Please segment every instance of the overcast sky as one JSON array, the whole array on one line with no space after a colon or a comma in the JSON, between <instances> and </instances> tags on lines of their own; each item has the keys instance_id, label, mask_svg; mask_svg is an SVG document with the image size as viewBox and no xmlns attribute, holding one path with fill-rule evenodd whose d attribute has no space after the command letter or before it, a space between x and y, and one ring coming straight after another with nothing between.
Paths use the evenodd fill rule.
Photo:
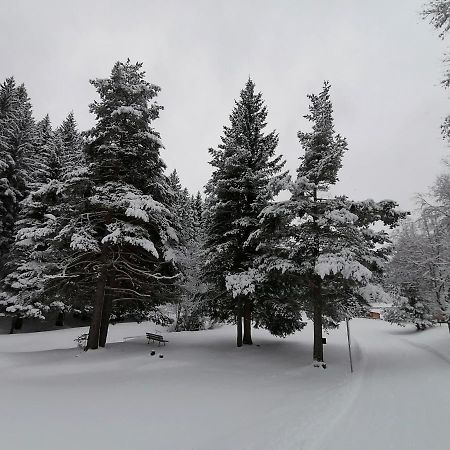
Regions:
<instances>
[{"instance_id":1,"label":"overcast sky","mask_svg":"<svg viewBox=\"0 0 450 450\"><path fill-rule=\"evenodd\" d=\"M413 208L413 194L426 190L443 167L441 161L449 152L440 135L440 125L450 109L448 94L439 84L444 69L441 56L447 47L430 25L419 18L424 0L214 0L202 1L180 0L107 0L47 1L0 0L0 79L14 74L17 81L26 83L37 119L48 113L57 126L72 109L82 130L94 125L87 105L96 98L95 88L87 82L92 78L109 76L113 63L127 58L144 63L148 80L163 87L158 100L165 108L154 127L161 133L165 147L162 156L170 170L176 167L183 183L193 192L203 187L210 175L208 148L219 144L222 126L227 123L233 104L249 75L262 93L269 110L267 130L276 129L280 136L279 152L286 157L289 169L295 171L301 151L296 134L308 127L302 115L308 112L307 94L319 91L325 78L331 82L337 131L347 138L349 147L336 191L354 198L396 199L403 208Z\"/></svg>"}]
</instances>

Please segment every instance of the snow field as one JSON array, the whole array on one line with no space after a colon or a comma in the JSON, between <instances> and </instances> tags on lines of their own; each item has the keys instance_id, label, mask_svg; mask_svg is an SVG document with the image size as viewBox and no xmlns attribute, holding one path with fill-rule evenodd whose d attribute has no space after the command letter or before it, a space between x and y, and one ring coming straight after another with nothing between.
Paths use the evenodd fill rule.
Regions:
<instances>
[{"instance_id":1,"label":"snow field","mask_svg":"<svg viewBox=\"0 0 450 450\"><path fill-rule=\"evenodd\" d=\"M196 332L168 333L152 324L120 324L111 327L107 348L86 353L77 348L73 339L88 329L79 328L45 332L0 336L1 448L23 450L76 449L95 450L260 449L364 450L377 449L447 449L446 429L450 413L450 392L448 385L450 370L450 345L447 327L439 327L423 332L399 328L380 321L359 319L351 321L355 373L350 375L345 328L330 332L325 348L326 370L311 367L312 325L288 339L275 338L263 330L254 330L254 342L260 346L236 348L233 326L224 326L214 330ZM145 334L148 330L161 333L170 341L165 347L146 343ZM131 336L143 336L134 339L122 340ZM156 350L156 356L149 356L152 349Z\"/></svg>"}]
</instances>

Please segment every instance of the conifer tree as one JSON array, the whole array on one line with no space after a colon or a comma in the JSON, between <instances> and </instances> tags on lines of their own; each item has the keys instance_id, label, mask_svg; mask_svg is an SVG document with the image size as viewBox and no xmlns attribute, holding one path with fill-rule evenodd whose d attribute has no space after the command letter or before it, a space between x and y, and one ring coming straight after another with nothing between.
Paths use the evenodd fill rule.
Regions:
<instances>
[{"instance_id":1,"label":"conifer tree","mask_svg":"<svg viewBox=\"0 0 450 450\"><path fill-rule=\"evenodd\" d=\"M275 131L264 134L266 124L267 110L260 93L256 93L253 81L249 79L236 102L230 117L230 126L225 126L219 149L210 149L214 171L206 187L207 198L205 206L205 231L206 263L204 269L205 280L213 287L208 295L213 317L221 320L234 321L237 326L237 345L252 344L251 331L252 314L254 313L255 299L252 291L244 288L247 279L252 276L254 258L257 251L258 242L254 233L258 230L259 214L272 198L274 194L271 188L271 183L283 166L280 156L275 157L275 150L278 143L278 137ZM244 331L242 334L242 320L244 324Z\"/></svg>"},{"instance_id":2,"label":"conifer tree","mask_svg":"<svg viewBox=\"0 0 450 450\"><path fill-rule=\"evenodd\" d=\"M373 274L380 274L389 251L386 245L390 238L384 229L377 231L370 227L379 220L392 228L406 214L395 210L396 202L387 200L376 203L372 200L354 202L343 196L335 197L323 195L338 181L338 172L341 167L343 154L347 149L346 140L334 132L332 103L329 96L330 84L325 82L320 95L308 95L311 103L309 114L305 116L312 124L311 132L299 132L298 136L304 150L296 181L290 185L291 199L270 205L262 214L262 235L271 237L265 245L265 253L260 260L260 272L265 273L265 277L276 275L298 293L298 307L305 311L314 324L314 339L313 358L316 365L324 367L322 333L324 327L337 326L340 320L360 314L374 288L371 283L374 279Z\"/></svg>"},{"instance_id":3,"label":"conifer tree","mask_svg":"<svg viewBox=\"0 0 450 450\"><path fill-rule=\"evenodd\" d=\"M79 169L85 165L83 153L83 140L78 130L78 127L73 112L70 112L66 118L57 130L57 136L60 140L61 152L61 163L63 174L66 175L72 171Z\"/></svg>"},{"instance_id":4,"label":"conifer tree","mask_svg":"<svg viewBox=\"0 0 450 450\"><path fill-rule=\"evenodd\" d=\"M203 229L203 216L204 204L200 191L198 191L195 197L192 197L192 201L194 212L194 225L196 232L195 232L197 236L202 233Z\"/></svg>"},{"instance_id":5,"label":"conifer tree","mask_svg":"<svg viewBox=\"0 0 450 450\"><path fill-rule=\"evenodd\" d=\"M159 116L160 106L153 100L161 88L147 82L140 63L132 64L129 60L125 63L118 62L114 65L110 78L91 80L101 98L89 107L97 119L96 126L88 132L85 153L88 166L86 170L73 173L66 184L67 194L71 193L72 201L66 224L58 234L57 241L72 252L61 271L60 278L85 287L93 292L93 313L87 348L95 349L99 346L105 346L109 322L114 307L136 319L150 318L162 322L164 318L157 306L171 299L174 281L177 277L177 269L173 260L174 250L178 240L168 198L170 191L167 179L164 174L165 165L160 157L161 142L158 134L150 124Z\"/></svg>"},{"instance_id":6,"label":"conifer tree","mask_svg":"<svg viewBox=\"0 0 450 450\"><path fill-rule=\"evenodd\" d=\"M20 201L25 197L26 189L24 162L24 158L30 147L32 140L34 123L31 114L31 106L24 86L16 86L15 80L11 76L0 86L0 278L4 271L6 259L14 236L14 228L18 213Z\"/></svg>"},{"instance_id":7,"label":"conifer tree","mask_svg":"<svg viewBox=\"0 0 450 450\"><path fill-rule=\"evenodd\" d=\"M202 220L199 214L202 207L202 200L200 194L195 198L189 194L188 190L182 186L175 169L169 176L169 181L172 192L172 212L177 216L180 223L180 229L179 233L180 243L176 257L181 273L180 277L177 283L178 290L175 302L175 331L198 330L203 328L205 317L205 309L201 298L201 294L205 288L200 275L203 258L202 248L203 238Z\"/></svg>"},{"instance_id":8,"label":"conifer tree","mask_svg":"<svg viewBox=\"0 0 450 450\"><path fill-rule=\"evenodd\" d=\"M56 234L57 228L57 208L61 171L60 157L56 137L52 130L48 114L44 119L36 124L34 140L25 158L27 187L31 191L24 200L20 201L20 210L15 226L15 240L11 248L7 266L7 274L1 283L3 301L6 312L14 317L13 322L28 317L38 318L42 319L49 308L44 302L44 287L46 278L55 268L53 250L50 241Z\"/></svg>"}]
</instances>

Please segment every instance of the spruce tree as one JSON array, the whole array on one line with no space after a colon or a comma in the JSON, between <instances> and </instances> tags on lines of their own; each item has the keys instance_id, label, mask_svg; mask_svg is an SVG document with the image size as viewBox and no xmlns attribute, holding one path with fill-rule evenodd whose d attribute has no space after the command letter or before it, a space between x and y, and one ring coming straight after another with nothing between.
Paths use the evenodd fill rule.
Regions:
<instances>
[{"instance_id":1,"label":"spruce tree","mask_svg":"<svg viewBox=\"0 0 450 450\"><path fill-rule=\"evenodd\" d=\"M255 298L251 289L245 289L246 281L253 276L253 264L258 244L255 238L259 222L259 214L273 197L271 182L281 169L284 163L280 156L274 157L279 138L274 131L264 134L266 124L267 110L260 93L256 93L253 81L249 79L241 93L230 116L230 126L225 126L219 149L210 149L214 171L206 187L207 197L205 207L205 237L206 259L204 270L204 278L212 288L209 294L209 303L214 319L233 321L237 324L237 345L252 344L251 331L251 324L255 303ZM244 324L244 331L242 334L242 320Z\"/></svg>"},{"instance_id":2,"label":"spruce tree","mask_svg":"<svg viewBox=\"0 0 450 450\"><path fill-rule=\"evenodd\" d=\"M127 314L137 320L149 318L159 322L166 320L157 306L172 299L174 285L178 271L173 259L174 251L178 240L175 219L170 209L168 180L164 174L165 165L160 157L161 144L159 135L150 124L158 118L161 107L153 100L161 88L147 82L140 63L132 64L129 60L125 63L117 62L113 67L110 78L91 80L101 99L91 104L90 109L96 116L96 126L88 132L85 153L88 166L86 170L74 172L65 185L72 198L65 225L58 235L57 240L67 250L72 252L62 268L59 281L69 280L73 283L91 288L93 309L87 349L95 349L99 346L105 346L109 322L113 308L117 308L118 314Z\"/></svg>"},{"instance_id":3,"label":"spruce tree","mask_svg":"<svg viewBox=\"0 0 450 450\"><path fill-rule=\"evenodd\" d=\"M285 185L291 189L291 199L268 206L262 215L262 236L270 236L264 247L265 253L261 259L259 270L267 278L276 276L297 293L297 307L302 309L313 320L314 330L313 358L315 365L324 366L322 332L323 328L337 326L341 320L361 314L374 288L371 284L382 271L389 252L389 237L385 229L375 231L371 225L380 221L393 228L405 214L396 210L396 203L387 199L378 203L371 200L356 202L342 196L323 195L338 181L338 172L342 164L342 157L347 148L346 140L336 133L334 129L332 104L329 97L330 84L325 83L319 95L308 95L311 103L309 115L304 116L313 124L310 132L299 132L298 136L304 150L295 183Z\"/></svg>"},{"instance_id":4,"label":"spruce tree","mask_svg":"<svg viewBox=\"0 0 450 450\"><path fill-rule=\"evenodd\" d=\"M84 166L85 164L83 152L83 139L79 131L73 112L70 112L64 121L56 131L57 137L60 141L59 144L61 148L60 157L63 174L65 175Z\"/></svg>"},{"instance_id":5,"label":"spruce tree","mask_svg":"<svg viewBox=\"0 0 450 450\"><path fill-rule=\"evenodd\" d=\"M0 278L4 271L7 256L14 237L14 228L19 209L19 203L26 195L26 175L24 165L24 158L30 147L32 140L34 123L31 114L31 107L24 86L16 86L15 80L11 76L0 86Z\"/></svg>"},{"instance_id":6,"label":"spruce tree","mask_svg":"<svg viewBox=\"0 0 450 450\"><path fill-rule=\"evenodd\" d=\"M46 279L55 269L54 258L54 250L51 245L51 239L55 237L58 227L57 215L58 194L60 186L61 168L59 150L56 137L52 130L48 114L44 119L36 124L33 144L29 149L25 162L27 170L26 174L27 186L30 192L25 199L20 202L20 210L15 226L15 239L10 251L7 266L7 274L1 283L2 295L6 312L20 319L31 317L43 318L49 308L44 300L44 287Z\"/></svg>"},{"instance_id":7,"label":"spruce tree","mask_svg":"<svg viewBox=\"0 0 450 450\"><path fill-rule=\"evenodd\" d=\"M198 330L204 328L205 310L200 294L204 291L204 285L201 280L201 267L203 260L202 246L203 242L203 234L202 223L199 213L202 206L202 200L200 195L195 199L189 193L187 189L182 187L176 169L169 176L169 181L172 192L172 211L177 216L180 223L180 229L179 233L180 243L176 256L181 273L177 283L178 290L175 300L175 331Z\"/></svg>"}]
</instances>

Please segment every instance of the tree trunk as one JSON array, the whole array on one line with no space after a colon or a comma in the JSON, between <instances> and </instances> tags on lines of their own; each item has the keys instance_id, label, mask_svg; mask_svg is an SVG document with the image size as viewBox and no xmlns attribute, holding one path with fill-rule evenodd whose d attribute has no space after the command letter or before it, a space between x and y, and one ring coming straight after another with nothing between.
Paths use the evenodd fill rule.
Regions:
<instances>
[{"instance_id":1,"label":"tree trunk","mask_svg":"<svg viewBox=\"0 0 450 450\"><path fill-rule=\"evenodd\" d=\"M249 299L246 299L244 303L244 312L243 317L244 321L244 325L243 344L250 345L252 345L251 328L251 303Z\"/></svg>"},{"instance_id":2,"label":"tree trunk","mask_svg":"<svg viewBox=\"0 0 450 450\"><path fill-rule=\"evenodd\" d=\"M9 334L14 334L16 318L16 316L13 316L11 319L11 325L10 329Z\"/></svg>"},{"instance_id":3,"label":"tree trunk","mask_svg":"<svg viewBox=\"0 0 450 450\"><path fill-rule=\"evenodd\" d=\"M102 317L106 281L103 267L102 270L97 281L94 310L92 316L87 345L85 351L89 349L97 349L99 344L99 339L100 329Z\"/></svg>"},{"instance_id":4,"label":"tree trunk","mask_svg":"<svg viewBox=\"0 0 450 450\"><path fill-rule=\"evenodd\" d=\"M320 277L316 276L311 281L311 285L313 296L313 310L314 332L313 357L313 364L319 366L326 367L323 361L322 320L322 306L321 283ZM315 232L314 237L314 258L316 262L320 254L320 228L317 222L318 207L317 188L316 186L313 191L314 203L313 226Z\"/></svg>"},{"instance_id":5,"label":"tree trunk","mask_svg":"<svg viewBox=\"0 0 450 450\"><path fill-rule=\"evenodd\" d=\"M322 329L322 301L320 289L320 285L314 289L315 291L313 309L314 333L313 358L315 362L323 363L323 352Z\"/></svg>"},{"instance_id":6,"label":"tree trunk","mask_svg":"<svg viewBox=\"0 0 450 450\"><path fill-rule=\"evenodd\" d=\"M61 310L58 314L58 315L55 322L55 326L64 326L65 313L62 311Z\"/></svg>"},{"instance_id":7,"label":"tree trunk","mask_svg":"<svg viewBox=\"0 0 450 450\"><path fill-rule=\"evenodd\" d=\"M242 329L242 311L241 306L238 306L238 309L236 317L237 333L237 347L242 347L243 342Z\"/></svg>"},{"instance_id":8,"label":"tree trunk","mask_svg":"<svg viewBox=\"0 0 450 450\"><path fill-rule=\"evenodd\" d=\"M175 327L174 331L180 331L181 328L180 325L182 311L181 300L180 302L176 304L176 312Z\"/></svg>"},{"instance_id":9,"label":"tree trunk","mask_svg":"<svg viewBox=\"0 0 450 450\"><path fill-rule=\"evenodd\" d=\"M447 323L449 331L450 334L450 319Z\"/></svg>"},{"instance_id":10,"label":"tree trunk","mask_svg":"<svg viewBox=\"0 0 450 450\"><path fill-rule=\"evenodd\" d=\"M21 330L23 325L23 317L18 316L17 315L14 324L15 331L16 330Z\"/></svg>"},{"instance_id":11,"label":"tree trunk","mask_svg":"<svg viewBox=\"0 0 450 450\"><path fill-rule=\"evenodd\" d=\"M112 299L111 295L106 295L104 299L100 328L99 337L99 347L105 347L107 338L108 329L110 321L110 318L112 310Z\"/></svg>"}]
</instances>

